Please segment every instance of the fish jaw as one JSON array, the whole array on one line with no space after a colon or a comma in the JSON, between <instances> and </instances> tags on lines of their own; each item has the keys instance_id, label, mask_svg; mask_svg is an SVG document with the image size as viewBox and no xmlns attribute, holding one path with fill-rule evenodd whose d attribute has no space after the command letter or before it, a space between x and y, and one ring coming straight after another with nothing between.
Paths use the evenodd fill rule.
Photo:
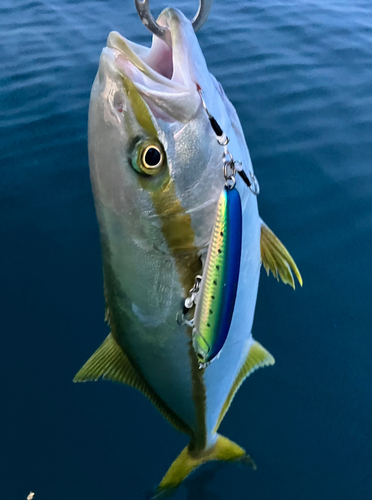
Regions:
<instances>
[{"instance_id":1,"label":"fish jaw","mask_svg":"<svg viewBox=\"0 0 372 500\"><path fill-rule=\"evenodd\" d=\"M210 77L204 57L191 24L183 14L177 9L167 8L160 15L157 22L168 28L170 35L171 47L155 35L150 49L132 43L116 32L110 33L107 42L106 54L111 52L119 71L123 72L135 85L150 107L155 116L170 122L177 121L185 124L194 116L200 106L200 98L196 89L197 84L201 86L210 85Z\"/></svg>"}]
</instances>

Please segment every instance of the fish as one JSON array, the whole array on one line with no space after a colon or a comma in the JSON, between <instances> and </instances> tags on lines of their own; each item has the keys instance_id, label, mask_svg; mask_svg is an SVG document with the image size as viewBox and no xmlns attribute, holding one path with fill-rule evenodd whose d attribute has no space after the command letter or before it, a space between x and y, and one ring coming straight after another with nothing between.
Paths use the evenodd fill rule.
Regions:
<instances>
[{"instance_id":1,"label":"fish","mask_svg":"<svg viewBox=\"0 0 372 500\"><path fill-rule=\"evenodd\" d=\"M193 329L189 324L176 321L197 275L203 275L220 196L223 191L222 150L201 101L198 89L202 89L206 106L229 139L229 151L242 165L245 171L253 174L253 167L238 115L217 80L209 71L191 23L178 9L166 8L156 21L169 29L170 44L155 35L150 49L125 39L117 32L111 32L101 53L98 71L92 87L89 110L88 139L90 175L101 242L106 319L111 333L75 376L74 382L109 380L131 386L144 394L175 429L188 435L190 442L173 462L158 486L158 491L165 491L179 486L189 474L202 464L213 460L253 462L242 447L218 433L218 429L237 391L245 379L258 368L274 364L274 357L251 336L261 265L279 279L295 288L294 276L302 283L302 278L293 259L280 241L258 215L257 197L237 175L235 187L241 202L241 251L236 295L228 334L218 357L205 367L200 367L193 343Z\"/></svg>"}]
</instances>

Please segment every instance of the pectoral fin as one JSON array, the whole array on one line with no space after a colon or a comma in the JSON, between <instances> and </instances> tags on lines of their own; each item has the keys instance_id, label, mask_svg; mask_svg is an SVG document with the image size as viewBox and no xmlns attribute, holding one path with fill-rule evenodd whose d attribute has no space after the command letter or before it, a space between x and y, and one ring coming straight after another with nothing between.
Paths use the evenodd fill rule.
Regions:
<instances>
[{"instance_id":1,"label":"pectoral fin","mask_svg":"<svg viewBox=\"0 0 372 500\"><path fill-rule=\"evenodd\" d=\"M281 242L265 224L262 224L261 229L261 239L260 243L261 253L261 259L264 267L268 275L269 275L270 270L279 282L279 276L283 282L283 283L291 285L295 290L295 284L292 272L293 271L302 287L303 282L301 275L293 259L287 250Z\"/></svg>"},{"instance_id":2,"label":"pectoral fin","mask_svg":"<svg viewBox=\"0 0 372 500\"><path fill-rule=\"evenodd\" d=\"M230 406L233 399L236 393L246 378L258 368L272 365L276 362L273 357L261 344L255 341L250 348L248 355L237 376L226 399L221 411L214 431L217 432L218 428Z\"/></svg>"},{"instance_id":3,"label":"pectoral fin","mask_svg":"<svg viewBox=\"0 0 372 500\"><path fill-rule=\"evenodd\" d=\"M191 430L159 397L134 366L110 333L103 343L92 356L88 360L76 375L72 381L79 382L96 381L101 378L105 380L110 380L128 385L142 392L154 405L167 420L179 431L191 434Z\"/></svg>"}]
</instances>

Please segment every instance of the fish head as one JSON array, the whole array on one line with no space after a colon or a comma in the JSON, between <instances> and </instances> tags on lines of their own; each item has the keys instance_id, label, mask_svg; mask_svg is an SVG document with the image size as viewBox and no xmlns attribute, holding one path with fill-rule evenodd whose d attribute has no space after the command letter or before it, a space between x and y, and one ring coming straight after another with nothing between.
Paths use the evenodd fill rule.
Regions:
<instances>
[{"instance_id":1,"label":"fish head","mask_svg":"<svg viewBox=\"0 0 372 500\"><path fill-rule=\"evenodd\" d=\"M89 142L91 175L98 216L101 208L115 213L130 230L132 237L145 247L149 245L169 251L169 246L178 249L190 246L202 249L208 245L216 206L223 185L222 158L223 148L219 145L201 101L197 86L202 88L208 108L224 130L228 130L231 143L236 142L243 151L246 141L241 148L234 129L235 114L221 87L210 73L191 24L179 10L168 8L158 17L158 23L169 28L171 45L154 36L151 49L129 41L116 32L110 33L106 46L102 52L98 73L92 89L89 118ZM193 237L182 234L182 223L189 219ZM171 222L168 233L164 238L164 220ZM240 152L237 159L242 160Z\"/></svg>"}]
</instances>

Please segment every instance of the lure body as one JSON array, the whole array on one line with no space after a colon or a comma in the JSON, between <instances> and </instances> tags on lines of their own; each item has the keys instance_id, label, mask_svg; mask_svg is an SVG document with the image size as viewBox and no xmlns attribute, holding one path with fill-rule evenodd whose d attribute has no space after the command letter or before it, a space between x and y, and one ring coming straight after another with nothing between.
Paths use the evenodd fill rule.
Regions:
<instances>
[{"instance_id":1,"label":"lure body","mask_svg":"<svg viewBox=\"0 0 372 500\"><path fill-rule=\"evenodd\" d=\"M240 266L242 235L242 208L239 192L234 188L225 187L221 193L218 203L215 221L200 289L197 300L194 320L193 339L193 345L199 360L203 364L210 362L219 354L227 338L233 314L238 283Z\"/></svg>"}]
</instances>

